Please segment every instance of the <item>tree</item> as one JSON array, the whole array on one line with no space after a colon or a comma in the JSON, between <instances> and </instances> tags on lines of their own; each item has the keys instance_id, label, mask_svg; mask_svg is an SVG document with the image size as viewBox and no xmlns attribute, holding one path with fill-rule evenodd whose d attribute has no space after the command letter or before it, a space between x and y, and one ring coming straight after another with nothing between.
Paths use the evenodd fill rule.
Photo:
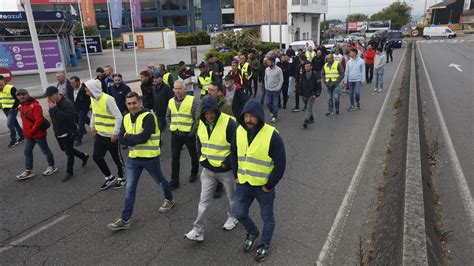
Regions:
<instances>
[{"instance_id":1,"label":"tree","mask_svg":"<svg viewBox=\"0 0 474 266\"><path fill-rule=\"evenodd\" d=\"M386 20L391 20L391 29L401 29L405 25L411 21L411 13L412 7L406 3L394 2L389 6L385 8L381 11L372 15L370 18L371 21Z\"/></svg>"},{"instance_id":2,"label":"tree","mask_svg":"<svg viewBox=\"0 0 474 266\"><path fill-rule=\"evenodd\" d=\"M358 13L353 13L355 14L350 14L347 19L349 23L350 22L361 22L369 20L369 18L366 14Z\"/></svg>"},{"instance_id":3,"label":"tree","mask_svg":"<svg viewBox=\"0 0 474 266\"><path fill-rule=\"evenodd\" d=\"M331 20L327 20L321 23L321 29L323 30L327 30L329 29L329 25L333 23L340 23L341 21L337 19L333 19Z\"/></svg>"},{"instance_id":4,"label":"tree","mask_svg":"<svg viewBox=\"0 0 474 266\"><path fill-rule=\"evenodd\" d=\"M85 26L84 29L86 36L93 36L100 35L99 31L98 31L97 27L87 26ZM74 30L74 35L77 36L83 36L82 26L81 25L80 21L76 21L75 23Z\"/></svg>"}]
</instances>

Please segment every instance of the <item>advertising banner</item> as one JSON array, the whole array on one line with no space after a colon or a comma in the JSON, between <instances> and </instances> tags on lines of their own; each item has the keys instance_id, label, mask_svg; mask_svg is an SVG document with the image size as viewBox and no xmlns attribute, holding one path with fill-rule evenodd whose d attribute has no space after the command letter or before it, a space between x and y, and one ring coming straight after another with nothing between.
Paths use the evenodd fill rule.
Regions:
<instances>
[{"instance_id":1,"label":"advertising banner","mask_svg":"<svg viewBox=\"0 0 474 266\"><path fill-rule=\"evenodd\" d=\"M357 22L349 22L348 25L348 30L351 31L357 31Z\"/></svg>"},{"instance_id":2,"label":"advertising banner","mask_svg":"<svg viewBox=\"0 0 474 266\"><path fill-rule=\"evenodd\" d=\"M390 19L385 21L369 21L368 24L368 30L372 31L381 30L386 30L390 29L391 23Z\"/></svg>"},{"instance_id":3,"label":"advertising banner","mask_svg":"<svg viewBox=\"0 0 474 266\"><path fill-rule=\"evenodd\" d=\"M98 54L102 54L102 50L101 37L99 36L86 36L87 47L89 55ZM81 47L81 50L82 54L86 54L86 46L84 43L84 38L81 36L76 36L78 37L74 37L74 41L78 43Z\"/></svg>"},{"instance_id":4,"label":"advertising banner","mask_svg":"<svg viewBox=\"0 0 474 266\"><path fill-rule=\"evenodd\" d=\"M6 11L4 12L0 12L0 22L6 21L5 22L23 21L27 21L26 15L25 12L10 11ZM50 20L54 21L59 20L63 20L65 19L64 14L63 12L58 11L55 11L51 12L33 12L33 16L35 20Z\"/></svg>"},{"instance_id":5,"label":"advertising banner","mask_svg":"<svg viewBox=\"0 0 474 266\"><path fill-rule=\"evenodd\" d=\"M110 14L113 28L121 28L122 26L122 0L110 0L109 3Z\"/></svg>"},{"instance_id":6,"label":"advertising banner","mask_svg":"<svg viewBox=\"0 0 474 266\"><path fill-rule=\"evenodd\" d=\"M134 25L135 29L140 29L142 28L141 13L141 9L140 0L132 0L133 16L134 21Z\"/></svg>"},{"instance_id":7,"label":"advertising banner","mask_svg":"<svg viewBox=\"0 0 474 266\"><path fill-rule=\"evenodd\" d=\"M26 74L37 73L38 69L35 55L32 43L28 41L26 42L0 43L0 67L9 69L14 74ZM64 70L64 66L58 41L56 40L45 40L39 42L46 71L51 72L60 71Z\"/></svg>"},{"instance_id":8,"label":"advertising banner","mask_svg":"<svg viewBox=\"0 0 474 266\"><path fill-rule=\"evenodd\" d=\"M96 26L96 17L93 2L93 0L81 0L81 8L83 17L84 25L85 26Z\"/></svg>"}]
</instances>

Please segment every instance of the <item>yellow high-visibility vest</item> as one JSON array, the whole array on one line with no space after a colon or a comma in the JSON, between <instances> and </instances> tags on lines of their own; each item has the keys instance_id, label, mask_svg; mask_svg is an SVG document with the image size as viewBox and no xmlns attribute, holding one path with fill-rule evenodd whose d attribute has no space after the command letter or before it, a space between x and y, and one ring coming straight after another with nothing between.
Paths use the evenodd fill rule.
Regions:
<instances>
[{"instance_id":1,"label":"yellow high-visibility vest","mask_svg":"<svg viewBox=\"0 0 474 266\"><path fill-rule=\"evenodd\" d=\"M310 54L310 51L306 51L305 55L306 55L307 60L311 62L312 60L316 55L315 51L313 49L313 52L312 50Z\"/></svg>"},{"instance_id":2,"label":"yellow high-visibility vest","mask_svg":"<svg viewBox=\"0 0 474 266\"><path fill-rule=\"evenodd\" d=\"M226 134L226 130L230 119L236 119L224 113L221 113L210 136L209 135L205 123L202 121L200 121L197 133L199 139L201 143L201 154L200 161L208 160L211 165L215 167L220 167L222 163L227 157L230 153L230 144L227 140Z\"/></svg>"},{"instance_id":3,"label":"yellow high-visibility vest","mask_svg":"<svg viewBox=\"0 0 474 266\"><path fill-rule=\"evenodd\" d=\"M143 127L143 122L144 118L148 115L152 115L155 122L155 130L146 143L140 144L129 148L129 152L128 157L133 158L152 158L156 157L160 155L160 132L156 116L150 112L144 112L139 115L133 124L131 118L131 113L126 114L124 118L124 126L125 130L128 135L139 135Z\"/></svg>"},{"instance_id":4,"label":"yellow high-visibility vest","mask_svg":"<svg viewBox=\"0 0 474 266\"><path fill-rule=\"evenodd\" d=\"M324 66L325 77L325 81L327 82L331 80L332 82L337 81L337 80L339 76L338 67L339 63L338 61L334 61L331 66L330 68L327 62Z\"/></svg>"},{"instance_id":5,"label":"yellow high-visibility vest","mask_svg":"<svg viewBox=\"0 0 474 266\"><path fill-rule=\"evenodd\" d=\"M13 108L14 104L16 99L11 95L11 90L13 87L12 85L8 84L4 86L3 91L4 92L0 92L0 102L3 109L9 109Z\"/></svg>"},{"instance_id":6,"label":"yellow high-visibility vest","mask_svg":"<svg viewBox=\"0 0 474 266\"><path fill-rule=\"evenodd\" d=\"M248 80L250 80L253 74L252 70L251 72L250 70L250 74L248 74L248 70L250 66L248 62L245 62L243 66L241 68L241 64L238 64L238 68L240 72L241 78L244 77Z\"/></svg>"},{"instance_id":7,"label":"yellow high-visibility vest","mask_svg":"<svg viewBox=\"0 0 474 266\"><path fill-rule=\"evenodd\" d=\"M201 91L201 95L207 95L208 93L208 88L209 86L212 82L212 76L213 72L211 71L209 71L208 75L206 77L202 77L200 74L198 78L200 83L202 87Z\"/></svg>"},{"instance_id":8,"label":"yellow high-visibility vest","mask_svg":"<svg viewBox=\"0 0 474 266\"><path fill-rule=\"evenodd\" d=\"M274 162L269 156L270 142L273 134L276 129L269 125L265 124L255 137L249 147L248 143L247 132L242 126L239 126L236 132L238 164L237 176L240 184L248 183L253 186L262 186L267 184L269 175L270 175L274 167Z\"/></svg>"},{"instance_id":9,"label":"yellow high-visibility vest","mask_svg":"<svg viewBox=\"0 0 474 266\"><path fill-rule=\"evenodd\" d=\"M113 97L105 93L101 93L103 94L97 99L91 97L91 102L92 114L94 117L94 121L93 126L97 132L104 133L113 134L115 126L115 118L112 114L108 112L106 103L108 98L112 98Z\"/></svg>"},{"instance_id":10,"label":"yellow high-visibility vest","mask_svg":"<svg viewBox=\"0 0 474 266\"><path fill-rule=\"evenodd\" d=\"M190 132L193 124L194 118L192 114L192 107L194 99L194 96L186 95L180 106L179 111L176 106L175 98L170 99L168 104L168 108L170 109L171 114L171 118L170 131L174 131L178 130L182 132Z\"/></svg>"},{"instance_id":11,"label":"yellow high-visibility vest","mask_svg":"<svg viewBox=\"0 0 474 266\"><path fill-rule=\"evenodd\" d=\"M171 74L172 73L166 72L168 73L163 74L163 81L166 85L171 86L169 83L169 78Z\"/></svg>"}]
</instances>

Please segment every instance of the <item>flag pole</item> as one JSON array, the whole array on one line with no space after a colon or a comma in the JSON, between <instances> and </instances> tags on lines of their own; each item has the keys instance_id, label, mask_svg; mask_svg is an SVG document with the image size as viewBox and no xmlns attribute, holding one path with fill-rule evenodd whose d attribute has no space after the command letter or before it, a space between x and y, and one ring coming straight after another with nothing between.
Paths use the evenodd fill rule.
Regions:
<instances>
[{"instance_id":1,"label":"flag pole","mask_svg":"<svg viewBox=\"0 0 474 266\"><path fill-rule=\"evenodd\" d=\"M132 28L133 44L134 55L135 65L136 74L138 77L138 71L137 56L135 44L135 38L134 22L134 18L133 7L132 0L130 0L130 5L131 23Z\"/></svg>"},{"instance_id":2,"label":"flag pole","mask_svg":"<svg viewBox=\"0 0 474 266\"><path fill-rule=\"evenodd\" d=\"M116 65L115 55L114 48L114 40L113 36L112 25L110 9L110 0L107 0L108 17L109 21L109 27L111 39L112 53L114 69L115 73L118 73Z\"/></svg>"},{"instance_id":3,"label":"flag pole","mask_svg":"<svg viewBox=\"0 0 474 266\"><path fill-rule=\"evenodd\" d=\"M90 77L90 79L93 79L91 67L90 58L89 56L87 44L85 31L84 22L82 14L82 11L81 0L77 0L79 9L79 13L83 35L83 39L86 53L87 63L88 61L88 66ZM72 48L75 49L75 47Z\"/></svg>"}]
</instances>

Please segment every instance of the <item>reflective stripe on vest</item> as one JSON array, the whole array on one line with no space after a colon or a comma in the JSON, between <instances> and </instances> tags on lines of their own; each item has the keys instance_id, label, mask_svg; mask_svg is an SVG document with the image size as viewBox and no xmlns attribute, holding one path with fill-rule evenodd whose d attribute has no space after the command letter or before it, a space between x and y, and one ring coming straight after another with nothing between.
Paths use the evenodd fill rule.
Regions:
<instances>
[{"instance_id":1,"label":"reflective stripe on vest","mask_svg":"<svg viewBox=\"0 0 474 266\"><path fill-rule=\"evenodd\" d=\"M337 80L339 76L338 67L339 63L338 61L334 61L331 66L330 69L327 62L324 66L325 77L325 81L327 82L331 80L332 81L337 81Z\"/></svg>"},{"instance_id":2,"label":"reflective stripe on vest","mask_svg":"<svg viewBox=\"0 0 474 266\"><path fill-rule=\"evenodd\" d=\"M170 99L168 104L168 108L170 109L171 114L171 118L170 131L174 131L178 130L181 132L189 132L191 131L194 119L192 115L192 107L194 99L194 96L187 95L183 100L178 110L176 106L175 98Z\"/></svg>"},{"instance_id":3,"label":"reflective stripe on vest","mask_svg":"<svg viewBox=\"0 0 474 266\"><path fill-rule=\"evenodd\" d=\"M250 66L248 62L245 62L243 66L241 68L241 64L238 64L238 68L240 72L241 79L245 76L247 80L251 80L249 79L251 78L253 74L251 70L249 75L248 72L248 70L249 66Z\"/></svg>"},{"instance_id":4,"label":"reflective stripe on vest","mask_svg":"<svg viewBox=\"0 0 474 266\"><path fill-rule=\"evenodd\" d=\"M160 132L156 116L152 113L148 112L144 112L137 117L135 123L132 123L131 119L131 115L129 112L124 118L124 127L127 134L131 135L135 135L140 134L143 127L143 122L144 118L148 115L152 115L155 122L155 130L147 142L135 146L129 147L129 158L152 158L156 157L160 155Z\"/></svg>"},{"instance_id":5,"label":"reflective stripe on vest","mask_svg":"<svg viewBox=\"0 0 474 266\"><path fill-rule=\"evenodd\" d=\"M200 83L202 87L201 91L201 95L207 95L209 86L212 82L212 76L213 72L211 71L209 71L208 76L204 77L203 78L200 74L198 78Z\"/></svg>"},{"instance_id":6,"label":"reflective stripe on vest","mask_svg":"<svg viewBox=\"0 0 474 266\"><path fill-rule=\"evenodd\" d=\"M312 60L316 55L317 54L313 51L312 50L310 55L310 51L306 51L305 55L306 55L307 60L311 62Z\"/></svg>"},{"instance_id":7,"label":"reflective stripe on vest","mask_svg":"<svg viewBox=\"0 0 474 266\"><path fill-rule=\"evenodd\" d=\"M166 85L170 86L169 81L169 76L172 74L168 72L166 73L161 77L163 77L163 81Z\"/></svg>"},{"instance_id":8,"label":"reflective stripe on vest","mask_svg":"<svg viewBox=\"0 0 474 266\"><path fill-rule=\"evenodd\" d=\"M249 147L248 143L247 132L242 126L239 126L236 132L237 151L238 163L238 168L237 172L238 180L240 184L248 183L253 186L262 186L268 183L268 178L274 167L273 161L269 156L270 141L275 130L275 128L269 125L265 124L255 137Z\"/></svg>"},{"instance_id":9,"label":"reflective stripe on vest","mask_svg":"<svg viewBox=\"0 0 474 266\"><path fill-rule=\"evenodd\" d=\"M108 98L112 98L111 96L105 93L101 93L103 94L97 99L91 97L91 102L92 114L94 117L94 123L93 125L96 131L102 133L106 133L113 134L115 126L115 117L108 112L106 103Z\"/></svg>"},{"instance_id":10,"label":"reflective stripe on vest","mask_svg":"<svg viewBox=\"0 0 474 266\"><path fill-rule=\"evenodd\" d=\"M10 109L13 108L15 102L15 98L11 96L11 90L13 87L14 86L8 84L4 86L3 91L4 92L0 92L0 102L2 106L2 108L6 109Z\"/></svg>"},{"instance_id":11,"label":"reflective stripe on vest","mask_svg":"<svg viewBox=\"0 0 474 266\"><path fill-rule=\"evenodd\" d=\"M220 167L222 163L227 157L230 153L230 144L227 140L226 130L230 119L234 118L224 113L221 113L214 128L211 133L210 138L209 136L207 128L204 122L200 120L198 129L197 133L199 140L201 143L201 154L200 161L208 160L211 165L215 167Z\"/></svg>"}]
</instances>

